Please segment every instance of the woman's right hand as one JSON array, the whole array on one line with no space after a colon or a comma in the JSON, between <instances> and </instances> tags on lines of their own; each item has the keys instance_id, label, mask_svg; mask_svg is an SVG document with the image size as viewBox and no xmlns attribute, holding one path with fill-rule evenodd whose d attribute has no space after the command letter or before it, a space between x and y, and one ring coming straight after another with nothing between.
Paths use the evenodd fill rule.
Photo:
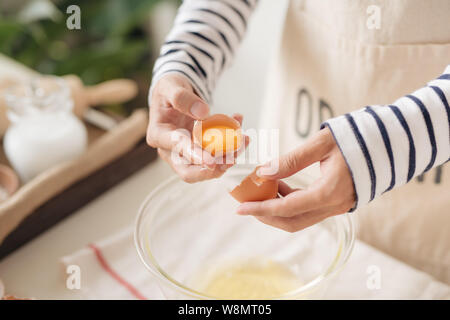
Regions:
<instances>
[{"instance_id":1,"label":"woman's right hand","mask_svg":"<svg viewBox=\"0 0 450 320\"><path fill-rule=\"evenodd\" d=\"M150 105L150 116L147 134L147 143L157 149L161 158L170 164L173 169L184 181L191 183L220 177L232 164L217 164L213 156L192 143L191 134L195 120L205 119L209 114L209 106L195 93L191 84L184 76L176 74L168 74L158 80L153 90ZM242 115L234 115L235 119L242 123Z\"/></svg>"}]
</instances>

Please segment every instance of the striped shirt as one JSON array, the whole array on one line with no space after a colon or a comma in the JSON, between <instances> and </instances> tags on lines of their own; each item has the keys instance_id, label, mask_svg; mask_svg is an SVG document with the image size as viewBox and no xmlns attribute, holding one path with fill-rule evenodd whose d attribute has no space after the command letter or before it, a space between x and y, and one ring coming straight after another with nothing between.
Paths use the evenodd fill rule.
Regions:
<instances>
[{"instance_id":1,"label":"striped shirt","mask_svg":"<svg viewBox=\"0 0 450 320\"><path fill-rule=\"evenodd\" d=\"M450 64L441 76L430 82L424 87L395 101L391 105L371 106L331 119L321 125L329 127L346 161L353 178L357 198L355 208L369 202L379 195L408 182L414 177L450 160ZM258 0L185 0L179 9L174 26L161 49L160 55L155 64L152 83L155 84L164 74L175 73L182 74L190 81L198 95L206 101L211 103L211 95L222 72L231 63L235 51L244 36L249 18Z\"/></svg>"},{"instance_id":2,"label":"striped shirt","mask_svg":"<svg viewBox=\"0 0 450 320\"><path fill-rule=\"evenodd\" d=\"M379 195L408 182L414 177L450 160L450 64L441 76L431 81L424 87L395 101L391 105L370 106L326 121L322 126L329 126L352 174L357 197L356 207L369 202Z\"/></svg>"}]
</instances>

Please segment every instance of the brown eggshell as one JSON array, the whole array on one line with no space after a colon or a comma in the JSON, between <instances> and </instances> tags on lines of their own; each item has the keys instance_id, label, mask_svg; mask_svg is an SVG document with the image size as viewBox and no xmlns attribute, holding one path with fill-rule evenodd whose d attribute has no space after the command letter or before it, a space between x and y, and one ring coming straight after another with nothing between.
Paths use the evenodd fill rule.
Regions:
<instances>
[{"instance_id":1,"label":"brown eggshell","mask_svg":"<svg viewBox=\"0 0 450 320\"><path fill-rule=\"evenodd\" d=\"M262 201L276 198L278 193L278 180L272 180L261 178L256 175L257 167L252 173L242 180L242 182L231 191L230 195L240 202L258 201Z\"/></svg>"},{"instance_id":2,"label":"brown eggshell","mask_svg":"<svg viewBox=\"0 0 450 320\"><path fill-rule=\"evenodd\" d=\"M215 114L203 120L195 122L193 127L192 134L193 139L194 143L202 147L202 141L203 131L206 129L217 126L226 126L236 130L239 130L238 133L240 136L236 148L234 152L238 151L241 148L243 139L242 138L240 123L235 119L228 116L224 114ZM216 154L216 156L223 156L223 154Z\"/></svg>"}]
</instances>

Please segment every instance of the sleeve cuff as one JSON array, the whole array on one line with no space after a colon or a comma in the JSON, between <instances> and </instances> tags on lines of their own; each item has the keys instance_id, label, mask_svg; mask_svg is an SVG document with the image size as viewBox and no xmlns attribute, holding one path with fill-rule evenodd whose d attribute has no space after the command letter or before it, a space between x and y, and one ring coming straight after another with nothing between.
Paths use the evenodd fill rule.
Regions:
<instances>
[{"instance_id":1,"label":"sleeve cuff","mask_svg":"<svg viewBox=\"0 0 450 320\"><path fill-rule=\"evenodd\" d=\"M383 142L378 131L370 129L377 126L373 123L368 123L373 120L368 113L363 110L359 110L350 114L346 114L329 120L322 124L322 128L327 127L329 128L343 156L352 177L355 194L355 206L349 211L354 211L359 207L369 203L378 194L377 190L385 188L379 184L387 184L386 179L377 179L375 175L375 167L383 171L382 167L386 165L385 161L390 160L379 157L384 153L376 152L377 148L383 148ZM371 141L370 147L365 141Z\"/></svg>"},{"instance_id":2,"label":"sleeve cuff","mask_svg":"<svg viewBox=\"0 0 450 320\"><path fill-rule=\"evenodd\" d=\"M184 70L180 68L168 69L161 70L153 76L151 84L149 91L148 100L149 106L150 104L152 95L154 87L159 80L164 76L170 74L176 74L181 76L185 78L192 86L196 94L206 102L211 105L212 101L212 97L206 85L201 81L194 76L196 75L191 75L188 70Z\"/></svg>"}]
</instances>

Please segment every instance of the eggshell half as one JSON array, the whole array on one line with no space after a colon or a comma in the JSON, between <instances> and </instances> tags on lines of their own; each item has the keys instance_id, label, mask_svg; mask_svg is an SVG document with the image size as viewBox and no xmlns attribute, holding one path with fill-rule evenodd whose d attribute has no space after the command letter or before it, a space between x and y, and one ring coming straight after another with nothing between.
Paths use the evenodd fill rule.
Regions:
<instances>
[{"instance_id":1,"label":"eggshell half","mask_svg":"<svg viewBox=\"0 0 450 320\"><path fill-rule=\"evenodd\" d=\"M230 195L238 201L242 203L243 202L256 201L262 201L276 198L278 193L278 180L271 180L258 177L256 174L257 167L252 173L242 180L242 182L231 191Z\"/></svg>"},{"instance_id":2,"label":"eggshell half","mask_svg":"<svg viewBox=\"0 0 450 320\"><path fill-rule=\"evenodd\" d=\"M243 139L240 124L237 120L226 115L222 114L215 114L203 120L195 122L193 127L192 134L194 143L195 143L201 147L203 146L202 142L204 129L205 130L209 128L220 127L228 127L235 130L238 137L236 145L234 146L234 150L231 150L230 153L234 153L238 151L242 147L243 143ZM227 153L219 152L212 154L217 157L221 157L227 155Z\"/></svg>"}]
</instances>

